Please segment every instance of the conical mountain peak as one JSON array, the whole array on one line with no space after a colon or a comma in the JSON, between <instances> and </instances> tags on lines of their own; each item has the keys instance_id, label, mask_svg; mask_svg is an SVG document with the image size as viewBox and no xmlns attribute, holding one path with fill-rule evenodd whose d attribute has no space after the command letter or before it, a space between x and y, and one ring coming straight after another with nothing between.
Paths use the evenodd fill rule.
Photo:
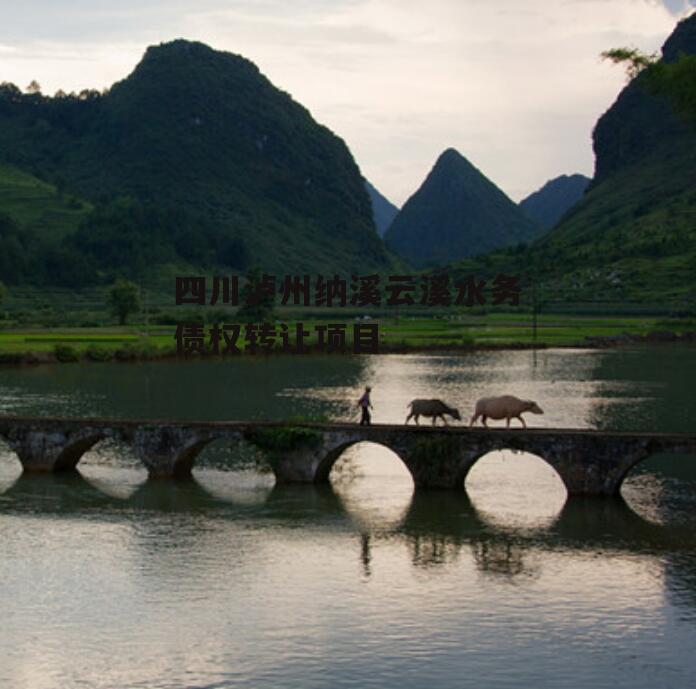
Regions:
<instances>
[{"instance_id":1,"label":"conical mountain peak","mask_svg":"<svg viewBox=\"0 0 696 689\"><path fill-rule=\"evenodd\" d=\"M390 248L416 266L438 265L531 239L539 234L540 228L519 209L497 186L455 149L449 147L438 158L434 166L419 189L406 203L386 233L385 240Z\"/></svg>"}]
</instances>

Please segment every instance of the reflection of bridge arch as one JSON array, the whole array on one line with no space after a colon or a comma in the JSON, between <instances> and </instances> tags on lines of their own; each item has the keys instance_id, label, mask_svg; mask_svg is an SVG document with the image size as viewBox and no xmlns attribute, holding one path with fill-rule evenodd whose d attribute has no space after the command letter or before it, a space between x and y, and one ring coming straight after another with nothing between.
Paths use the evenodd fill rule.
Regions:
<instances>
[{"instance_id":1,"label":"reflection of bridge arch","mask_svg":"<svg viewBox=\"0 0 696 689\"><path fill-rule=\"evenodd\" d=\"M102 491L87 480L78 471L74 472L38 475L24 472L2 493L3 499L10 505L16 505L19 509L40 504L41 513L75 513L87 509L110 507L119 507L126 504L125 500L118 499Z\"/></svg>"},{"instance_id":2,"label":"reflection of bridge arch","mask_svg":"<svg viewBox=\"0 0 696 689\"><path fill-rule=\"evenodd\" d=\"M415 491L403 517L396 523L381 523L355 519L339 494L329 485L276 485L263 503L256 506L253 517L289 528L300 526L319 532L328 529L333 535L338 530L356 537L356 556L368 573L381 565L375 547L381 542L400 543L409 555L414 567L445 570L469 551L478 570L486 576L517 578L536 575L539 566L534 554L539 551L586 552L588 547L611 553L627 553L648 550L654 553L679 551L692 540L692 533L651 524L637 516L621 499L600 501L590 498L570 498L553 523L538 529L501 528L485 514L479 512L464 494L451 491ZM222 525L228 512L234 514L235 502L216 498L195 480L184 482L146 481L127 499L117 499L99 492L77 472L71 474L43 475L22 474L4 495L3 511L34 509L39 505L41 510L66 516L101 510L128 512L130 522L134 507L137 511L173 512L196 515L216 513ZM138 534L156 535L158 520L148 519L138 527ZM210 535L205 528L199 533L193 519L187 537L192 539ZM223 540L214 534L210 543L200 543L199 549L219 547ZM683 574L691 576L688 586L695 591L692 562ZM216 527L215 534L222 534L225 530ZM672 566L679 571L684 568L678 563Z\"/></svg>"},{"instance_id":3,"label":"reflection of bridge arch","mask_svg":"<svg viewBox=\"0 0 696 689\"><path fill-rule=\"evenodd\" d=\"M129 506L144 510L162 512L191 512L196 513L207 512L216 507L220 508L230 506L227 502L219 499L214 496L195 479L183 482L146 481L141 484L126 501Z\"/></svg>"}]
</instances>

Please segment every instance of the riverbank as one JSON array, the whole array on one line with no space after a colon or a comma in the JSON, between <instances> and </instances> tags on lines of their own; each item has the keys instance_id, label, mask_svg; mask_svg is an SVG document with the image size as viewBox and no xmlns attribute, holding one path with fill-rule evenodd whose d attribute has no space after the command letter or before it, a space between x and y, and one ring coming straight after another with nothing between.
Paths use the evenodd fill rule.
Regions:
<instances>
[{"instance_id":1,"label":"riverbank","mask_svg":"<svg viewBox=\"0 0 696 689\"><path fill-rule=\"evenodd\" d=\"M644 317L595 317L546 314L538 319L536 326L517 314L492 314L455 320L446 318L370 319L359 323L377 325L379 337L378 354L394 354L439 352L459 352L555 348L602 348L641 344L696 343L696 325L692 319L663 319ZM125 362L173 359L178 357L174 326L148 327L142 323L131 326L116 327L42 329L36 328L6 330L0 333L0 365L118 361ZM321 320L311 321L303 320L302 324L309 334L303 343L307 354L325 352L318 342L318 333L322 327L332 325L335 321ZM238 343L241 356L265 356L283 353L277 339L275 348L266 349L249 347L242 334ZM345 324L345 354L353 353L353 321ZM288 327L290 345L294 344L295 321L284 321ZM208 346L210 325L204 328L204 343ZM208 353L194 356L218 357L223 355Z\"/></svg>"}]
</instances>

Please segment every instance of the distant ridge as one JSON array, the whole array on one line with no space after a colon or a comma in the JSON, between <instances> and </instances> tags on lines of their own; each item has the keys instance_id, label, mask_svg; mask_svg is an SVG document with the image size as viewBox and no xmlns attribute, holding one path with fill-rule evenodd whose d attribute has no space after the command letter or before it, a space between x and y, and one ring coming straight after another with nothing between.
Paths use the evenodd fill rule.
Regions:
<instances>
[{"instance_id":1,"label":"distant ridge","mask_svg":"<svg viewBox=\"0 0 696 689\"><path fill-rule=\"evenodd\" d=\"M485 253L494 249L529 240L541 234L542 228L523 213L521 209L464 157L451 147L442 153L418 191L410 197L385 234L386 246L417 267L442 265L457 259Z\"/></svg>"},{"instance_id":2,"label":"distant ridge","mask_svg":"<svg viewBox=\"0 0 696 689\"><path fill-rule=\"evenodd\" d=\"M365 180L365 186L371 201L374 222L379 235L383 236L400 210L383 195L367 180Z\"/></svg>"},{"instance_id":3,"label":"distant ridge","mask_svg":"<svg viewBox=\"0 0 696 689\"><path fill-rule=\"evenodd\" d=\"M518 204L528 217L546 229L551 229L561 219L563 215L581 199L591 179L581 174L562 175L549 181L539 190L531 194Z\"/></svg>"}]
</instances>

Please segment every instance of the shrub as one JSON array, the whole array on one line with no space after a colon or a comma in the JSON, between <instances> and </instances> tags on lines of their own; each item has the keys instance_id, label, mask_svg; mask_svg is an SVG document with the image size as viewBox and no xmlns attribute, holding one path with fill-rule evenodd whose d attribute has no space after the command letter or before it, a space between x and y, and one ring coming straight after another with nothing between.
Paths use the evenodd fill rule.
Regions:
<instances>
[{"instance_id":1,"label":"shrub","mask_svg":"<svg viewBox=\"0 0 696 689\"><path fill-rule=\"evenodd\" d=\"M95 344L93 344L88 346L85 355L90 361L101 362L109 361L114 357L113 351L107 348L101 347Z\"/></svg>"},{"instance_id":2,"label":"shrub","mask_svg":"<svg viewBox=\"0 0 696 689\"><path fill-rule=\"evenodd\" d=\"M67 363L76 362L80 360L79 352L72 346L65 344L56 344L54 347L54 353L58 361L62 363Z\"/></svg>"},{"instance_id":3,"label":"shrub","mask_svg":"<svg viewBox=\"0 0 696 689\"><path fill-rule=\"evenodd\" d=\"M321 441L322 434L312 429L292 426L284 426L277 428L258 428L248 433L246 439L261 449L277 453L290 451L305 447L317 446Z\"/></svg>"},{"instance_id":4,"label":"shrub","mask_svg":"<svg viewBox=\"0 0 696 689\"><path fill-rule=\"evenodd\" d=\"M162 353L155 344L143 343L145 344L127 344L120 348L115 350L114 355L115 359L119 361L128 361L147 360L156 358Z\"/></svg>"},{"instance_id":5,"label":"shrub","mask_svg":"<svg viewBox=\"0 0 696 689\"><path fill-rule=\"evenodd\" d=\"M136 348L131 345L126 345L122 347L115 350L114 355L115 359L119 361L134 361L138 359L138 353Z\"/></svg>"}]
</instances>

